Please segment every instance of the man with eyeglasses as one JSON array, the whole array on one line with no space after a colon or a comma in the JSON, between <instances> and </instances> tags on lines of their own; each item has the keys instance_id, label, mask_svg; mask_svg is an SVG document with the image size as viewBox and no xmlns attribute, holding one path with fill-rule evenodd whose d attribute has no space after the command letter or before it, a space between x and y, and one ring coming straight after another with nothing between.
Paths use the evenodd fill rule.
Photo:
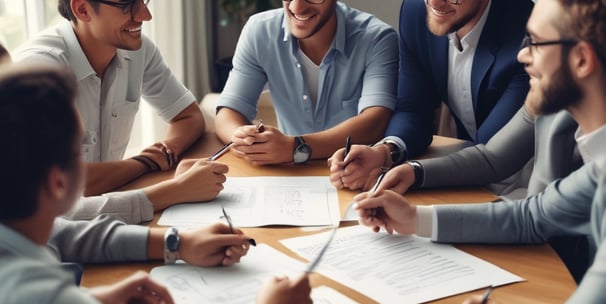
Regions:
<instances>
[{"instance_id":1,"label":"man with eyeglasses","mask_svg":"<svg viewBox=\"0 0 606 304\"><path fill-rule=\"evenodd\" d=\"M59 13L69 21L41 34L25 44L14 53L16 61L49 61L62 64L72 69L78 77L79 92L76 105L84 126L84 135L82 145L82 156L87 163L88 180L84 194L88 196L104 194L113 190L144 174L176 168L183 153L204 133L205 127L204 119L192 93L177 80L164 61L156 45L141 32L143 23L152 19L148 6L149 0L59 0L58 6ZM176 171L192 181L182 193L189 193L189 197L184 197L166 184L157 184L154 188L156 196L139 190L99 197L86 201L86 208L76 208L80 212L71 215L79 219L91 218L100 212L120 214L137 213L140 220L151 220L153 212L177 203L209 200L215 198L221 190L227 165L201 160L194 165L190 161ZM128 159L123 159L142 96L170 126L165 139L143 150L141 154Z\"/></svg>"},{"instance_id":2,"label":"man with eyeglasses","mask_svg":"<svg viewBox=\"0 0 606 304\"><path fill-rule=\"evenodd\" d=\"M283 2L283 8L260 13L250 18L242 31L233 60L233 68L218 102L215 123L218 137L225 142L232 142L231 151L238 157L259 165L291 163L304 165L308 160L330 157L350 136L352 143L369 144L381 138L396 103L397 63L398 57L397 34L392 28L374 16L348 7L344 4L335 0L294 0ZM267 83L279 126L266 126L264 132L257 132L251 121L256 115L258 97Z\"/></svg>"},{"instance_id":3,"label":"man with eyeglasses","mask_svg":"<svg viewBox=\"0 0 606 304\"><path fill-rule=\"evenodd\" d=\"M515 57L525 32L525 24L532 8L532 2L528 0L493 1L489 0L407 0L401 5L399 30L400 40L400 66L398 84L398 106L386 130L385 137L372 147L354 145L347 160L343 161L343 150L337 151L329 160L332 184L339 188L368 190L372 187L381 171L424 153L432 138L436 110L443 101L449 109L456 124L457 137L475 144L484 144L509 121L522 105L529 86L528 77ZM509 184L495 188L498 193L507 193ZM413 162L410 167L411 172L418 165Z\"/></svg>"},{"instance_id":4,"label":"man with eyeglasses","mask_svg":"<svg viewBox=\"0 0 606 304\"><path fill-rule=\"evenodd\" d=\"M374 195L364 193L355 197L362 223L375 228L384 227L387 231L429 237L434 241L452 243L470 242L475 243L542 243L555 236L568 235L589 237L589 256L592 263L568 303L605 303L606 297L603 288L606 284L606 153L604 149L606 139L606 50L606 2L578 0L537 0L527 25L528 35L518 54L518 60L523 63L530 78L530 88L525 103L527 115L539 115L536 119L536 145L539 153L543 149L554 149L551 153L537 154L536 166L550 162L552 156L564 162L566 168L574 154L579 153L585 165L563 178L540 181L551 183L540 193L519 201L460 205L413 206L401 194L407 187L402 180L403 171L395 168L386 175L380 188ZM508 151L515 154L532 146L532 142L510 142ZM577 152L566 144L558 143L541 136L550 133L561 139L576 141ZM573 259L588 260L587 256L578 255ZM562 171L567 171L561 164L553 163ZM481 303L477 297L472 303ZM557 132L564 132L564 137ZM466 170L473 170L473 165Z\"/></svg>"}]
</instances>

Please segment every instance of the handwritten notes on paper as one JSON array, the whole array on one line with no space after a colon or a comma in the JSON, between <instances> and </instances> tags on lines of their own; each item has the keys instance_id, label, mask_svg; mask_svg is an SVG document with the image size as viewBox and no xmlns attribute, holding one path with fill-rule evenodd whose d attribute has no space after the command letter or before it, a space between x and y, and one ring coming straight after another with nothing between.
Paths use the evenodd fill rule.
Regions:
<instances>
[{"instance_id":1,"label":"handwritten notes on paper","mask_svg":"<svg viewBox=\"0 0 606 304\"><path fill-rule=\"evenodd\" d=\"M338 226L340 216L337 192L327 176L307 176L305 177L228 177L223 190L216 199L210 202L175 205L165 210L159 220L158 225L181 226L198 226L221 220L221 205L223 205L232 218L234 225L242 227L255 227L269 225L316 226Z\"/></svg>"},{"instance_id":2,"label":"handwritten notes on paper","mask_svg":"<svg viewBox=\"0 0 606 304\"><path fill-rule=\"evenodd\" d=\"M414 236L391 235L383 233L372 233L367 227L356 226L339 229L318 268L318 272L362 293L381 303L414 303L428 301L492 285L496 286L521 281L523 279L491 264L448 245L432 243L428 240ZM326 238L326 233L289 239L280 241L288 248L307 259L312 259L320 249Z\"/></svg>"}]
</instances>

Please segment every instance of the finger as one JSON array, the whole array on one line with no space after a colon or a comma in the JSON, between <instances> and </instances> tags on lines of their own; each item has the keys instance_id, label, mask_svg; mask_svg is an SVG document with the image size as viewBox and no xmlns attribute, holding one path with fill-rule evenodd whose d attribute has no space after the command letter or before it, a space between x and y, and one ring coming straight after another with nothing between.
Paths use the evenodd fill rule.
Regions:
<instances>
[{"instance_id":1,"label":"finger","mask_svg":"<svg viewBox=\"0 0 606 304\"><path fill-rule=\"evenodd\" d=\"M309 281L309 277L308 273L303 273L293 281L292 285L295 286L307 285L308 286L310 285Z\"/></svg>"}]
</instances>

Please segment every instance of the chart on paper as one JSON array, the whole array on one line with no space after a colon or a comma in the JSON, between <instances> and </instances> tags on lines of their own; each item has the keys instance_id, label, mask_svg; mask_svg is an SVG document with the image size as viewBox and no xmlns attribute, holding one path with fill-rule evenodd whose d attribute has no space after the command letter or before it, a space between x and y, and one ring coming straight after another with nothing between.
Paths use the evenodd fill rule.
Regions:
<instances>
[{"instance_id":1,"label":"chart on paper","mask_svg":"<svg viewBox=\"0 0 606 304\"><path fill-rule=\"evenodd\" d=\"M327 176L310 176L308 177L228 177L224 185L224 189L215 200L208 202L175 205L165 210L159 220L158 225L181 226L197 226L219 221L222 217L221 205L229 213L235 226L244 227L253 227L269 225L318 226L333 226L338 225L340 216L338 198L336 189L330 183Z\"/></svg>"}]
</instances>

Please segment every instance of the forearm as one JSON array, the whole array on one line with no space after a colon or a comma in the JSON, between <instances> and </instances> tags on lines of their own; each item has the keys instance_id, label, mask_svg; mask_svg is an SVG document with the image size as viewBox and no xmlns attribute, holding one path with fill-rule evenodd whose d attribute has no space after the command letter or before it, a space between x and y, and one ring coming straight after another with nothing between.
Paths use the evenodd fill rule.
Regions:
<instances>
[{"instance_id":1,"label":"forearm","mask_svg":"<svg viewBox=\"0 0 606 304\"><path fill-rule=\"evenodd\" d=\"M143 164L135 160L127 159L127 160L98 163L90 163L86 164L86 187L84 193L85 196L93 196L100 195L104 193L110 192L121 186L146 173L148 168Z\"/></svg>"},{"instance_id":2,"label":"forearm","mask_svg":"<svg viewBox=\"0 0 606 304\"><path fill-rule=\"evenodd\" d=\"M107 214L118 218L129 224L138 224L145 221L149 221L153 219L154 211L152 204L142 190L129 190L131 191L107 193L101 196L84 197L79 200L73 208L62 217L72 220L90 220L101 214Z\"/></svg>"},{"instance_id":3,"label":"forearm","mask_svg":"<svg viewBox=\"0 0 606 304\"><path fill-rule=\"evenodd\" d=\"M181 196L181 191L175 191L177 186L178 185L174 184L178 182L174 179L169 179L152 185L145 188L143 190L148 198L151 202L153 206L154 211L157 212L165 209L175 204L184 202Z\"/></svg>"},{"instance_id":4,"label":"forearm","mask_svg":"<svg viewBox=\"0 0 606 304\"><path fill-rule=\"evenodd\" d=\"M366 109L358 115L353 117L334 127L323 131L304 135L305 141L312 147L312 159L322 159L330 157L335 151L343 147L345 143L345 138L350 137L352 144L365 144L363 145L373 144L383 138L383 134L391 116L391 110L381 107L373 107Z\"/></svg>"},{"instance_id":5,"label":"forearm","mask_svg":"<svg viewBox=\"0 0 606 304\"><path fill-rule=\"evenodd\" d=\"M194 102L171 121L164 143L174 152L177 157L179 157L197 140L202 136L205 131L205 122L201 111L196 103Z\"/></svg>"},{"instance_id":6,"label":"forearm","mask_svg":"<svg viewBox=\"0 0 606 304\"><path fill-rule=\"evenodd\" d=\"M150 228L147 241L147 256L149 260L160 260L164 259L164 235L166 231L166 228Z\"/></svg>"},{"instance_id":7,"label":"forearm","mask_svg":"<svg viewBox=\"0 0 606 304\"><path fill-rule=\"evenodd\" d=\"M215 123L215 127L216 133L219 139L224 143L230 142L233 134L239 127L250 123L245 116L238 112L234 110L229 108L223 107L218 112L216 116Z\"/></svg>"}]
</instances>

